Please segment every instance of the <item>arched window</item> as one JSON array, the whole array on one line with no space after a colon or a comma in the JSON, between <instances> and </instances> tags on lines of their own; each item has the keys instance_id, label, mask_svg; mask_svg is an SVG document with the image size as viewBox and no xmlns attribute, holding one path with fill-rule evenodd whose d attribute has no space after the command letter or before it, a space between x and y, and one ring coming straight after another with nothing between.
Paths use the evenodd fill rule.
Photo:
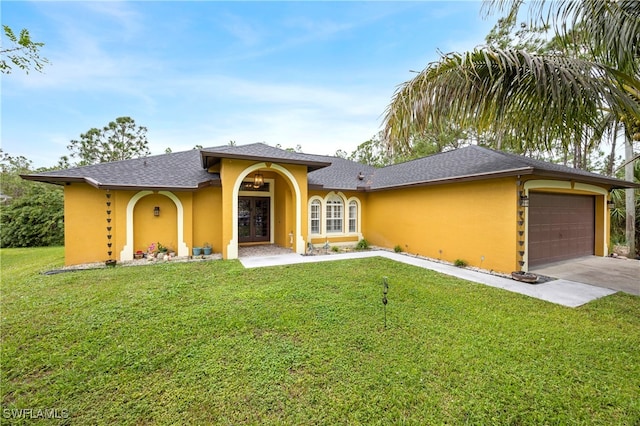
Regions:
<instances>
[{"instance_id":1,"label":"arched window","mask_svg":"<svg viewBox=\"0 0 640 426\"><path fill-rule=\"evenodd\" d=\"M311 234L321 234L321 200L315 199L311 202L310 209L310 226Z\"/></svg>"},{"instance_id":2,"label":"arched window","mask_svg":"<svg viewBox=\"0 0 640 426\"><path fill-rule=\"evenodd\" d=\"M327 200L326 205L326 233L343 233L343 228L344 206L342 199L338 196L332 196Z\"/></svg>"},{"instance_id":3,"label":"arched window","mask_svg":"<svg viewBox=\"0 0 640 426\"><path fill-rule=\"evenodd\" d=\"M348 232L353 232L353 233L357 232L358 207L357 202L353 200L349 202L348 219Z\"/></svg>"}]
</instances>

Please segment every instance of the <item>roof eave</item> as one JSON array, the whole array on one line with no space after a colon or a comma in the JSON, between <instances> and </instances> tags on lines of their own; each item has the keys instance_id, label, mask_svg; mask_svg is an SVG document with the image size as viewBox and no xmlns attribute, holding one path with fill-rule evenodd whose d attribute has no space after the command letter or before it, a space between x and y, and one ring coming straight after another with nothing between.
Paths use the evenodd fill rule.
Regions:
<instances>
[{"instance_id":1,"label":"roof eave","mask_svg":"<svg viewBox=\"0 0 640 426\"><path fill-rule=\"evenodd\" d=\"M61 185L72 182L78 182L80 183L85 182L85 179L81 177L59 176L37 175L29 174L31 175L19 175L22 179L26 180L52 184Z\"/></svg>"},{"instance_id":2,"label":"roof eave","mask_svg":"<svg viewBox=\"0 0 640 426\"><path fill-rule=\"evenodd\" d=\"M539 176L564 179L589 183L594 183L609 186L613 189L636 188L640 188L640 184L604 176L587 176L574 174L565 172L534 169L534 174Z\"/></svg>"},{"instance_id":3,"label":"roof eave","mask_svg":"<svg viewBox=\"0 0 640 426\"><path fill-rule=\"evenodd\" d=\"M465 182L515 176L528 175L533 174L533 167L527 167L525 168L511 169L498 172L491 172L467 175L422 181L408 183L395 185L390 185L382 187L376 186L367 189L372 192L394 189L439 185L453 183Z\"/></svg>"},{"instance_id":4,"label":"roof eave","mask_svg":"<svg viewBox=\"0 0 640 426\"><path fill-rule=\"evenodd\" d=\"M286 159L280 158L240 154L214 153L205 151L201 151L202 157L202 167L206 169L218 163L222 159L234 159L252 161L267 162L283 164L302 165L307 166L307 171L310 172L332 165L330 162L311 161L303 160ZM209 162L208 159L213 159L218 161Z\"/></svg>"},{"instance_id":5,"label":"roof eave","mask_svg":"<svg viewBox=\"0 0 640 426\"><path fill-rule=\"evenodd\" d=\"M122 190L128 190L177 191L193 191L207 187L212 187L221 186L221 182L219 178L200 182L194 186L162 186L154 185L122 184L112 184L99 182L89 177L50 176L42 175L20 175L20 177L26 180L35 181L52 184L63 185L73 183L85 183L97 189Z\"/></svg>"}]
</instances>

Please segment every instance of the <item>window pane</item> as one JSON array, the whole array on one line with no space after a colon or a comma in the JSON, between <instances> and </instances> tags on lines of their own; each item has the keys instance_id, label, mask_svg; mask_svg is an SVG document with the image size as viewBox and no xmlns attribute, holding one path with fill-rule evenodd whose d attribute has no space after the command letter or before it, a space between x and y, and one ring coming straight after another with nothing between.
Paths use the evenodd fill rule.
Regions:
<instances>
[{"instance_id":1,"label":"window pane","mask_svg":"<svg viewBox=\"0 0 640 426\"><path fill-rule=\"evenodd\" d=\"M356 202L353 201L349 203L349 232L357 232L357 206Z\"/></svg>"},{"instance_id":2,"label":"window pane","mask_svg":"<svg viewBox=\"0 0 640 426\"><path fill-rule=\"evenodd\" d=\"M314 200L311 204L311 234L320 234L320 214L321 208L320 201Z\"/></svg>"},{"instance_id":3,"label":"window pane","mask_svg":"<svg viewBox=\"0 0 640 426\"><path fill-rule=\"evenodd\" d=\"M338 200L328 200L326 208L326 213L327 217L326 222L327 233L331 232L334 233L343 232L343 206L342 201Z\"/></svg>"}]
</instances>

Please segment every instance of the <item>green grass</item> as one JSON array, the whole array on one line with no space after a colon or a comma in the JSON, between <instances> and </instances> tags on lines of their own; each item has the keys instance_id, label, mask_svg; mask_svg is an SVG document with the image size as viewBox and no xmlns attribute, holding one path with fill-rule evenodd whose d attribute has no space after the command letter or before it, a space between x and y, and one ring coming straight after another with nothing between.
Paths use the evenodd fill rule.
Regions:
<instances>
[{"instance_id":1,"label":"green grass","mask_svg":"<svg viewBox=\"0 0 640 426\"><path fill-rule=\"evenodd\" d=\"M4 418L10 409L63 409L71 417L52 421L79 424L265 424L607 424L634 425L640 422L640 298L623 294L609 296L575 310L379 258L244 270L238 261L217 261L185 264L165 263L139 267L76 272L47 276L38 273L62 264L62 248L2 250L2 316L1 421L21 422ZM383 327L382 276L389 277L387 328Z\"/></svg>"}]
</instances>

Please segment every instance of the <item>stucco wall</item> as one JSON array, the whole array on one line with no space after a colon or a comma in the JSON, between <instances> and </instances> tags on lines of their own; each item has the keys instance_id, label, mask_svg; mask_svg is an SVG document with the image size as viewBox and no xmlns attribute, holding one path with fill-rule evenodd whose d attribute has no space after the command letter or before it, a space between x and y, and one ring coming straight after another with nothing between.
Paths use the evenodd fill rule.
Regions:
<instances>
[{"instance_id":1,"label":"stucco wall","mask_svg":"<svg viewBox=\"0 0 640 426\"><path fill-rule=\"evenodd\" d=\"M274 197L273 202L275 203L274 208L274 216L273 220L274 228L274 243L282 247L291 248L292 244L289 234L294 231L295 209L292 193L289 185L284 178L276 174L272 174L275 180Z\"/></svg>"},{"instance_id":2,"label":"stucco wall","mask_svg":"<svg viewBox=\"0 0 640 426\"><path fill-rule=\"evenodd\" d=\"M516 269L516 222L517 192L515 179L506 179L400 189L370 193L364 213L365 236L371 244L391 248L400 245L405 252L453 262L457 259L465 260L469 265L504 272L510 272Z\"/></svg>"},{"instance_id":3,"label":"stucco wall","mask_svg":"<svg viewBox=\"0 0 640 426\"><path fill-rule=\"evenodd\" d=\"M65 241L65 263L69 265L108 260L106 209L106 192L98 190L86 184L74 183L64 187ZM112 239L114 259L119 252L117 248L118 242L117 236L113 235ZM119 204L117 198L112 195L112 218ZM114 229L116 224L112 219Z\"/></svg>"},{"instance_id":4,"label":"stucco wall","mask_svg":"<svg viewBox=\"0 0 640 426\"><path fill-rule=\"evenodd\" d=\"M160 243L164 246L175 251L177 247L177 208L173 201L164 195L156 194L151 194L142 198L136 203L133 214L134 237L133 248L134 252L138 250L145 252L152 242L156 244ZM159 206L160 210L159 216L154 216L154 208Z\"/></svg>"},{"instance_id":5,"label":"stucco wall","mask_svg":"<svg viewBox=\"0 0 640 426\"><path fill-rule=\"evenodd\" d=\"M222 191L220 187L208 187L193 193L193 212L192 241L187 242L191 251L192 247L201 247L206 242L211 243L213 252L218 253L222 253L222 212L221 208L222 202Z\"/></svg>"}]
</instances>

